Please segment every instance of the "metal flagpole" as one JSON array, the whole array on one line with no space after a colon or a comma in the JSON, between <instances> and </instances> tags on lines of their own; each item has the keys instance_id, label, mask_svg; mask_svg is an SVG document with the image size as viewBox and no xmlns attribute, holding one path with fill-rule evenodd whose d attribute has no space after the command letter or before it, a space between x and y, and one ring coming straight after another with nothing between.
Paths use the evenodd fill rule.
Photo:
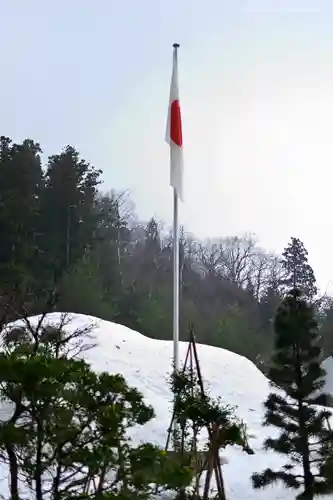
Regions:
<instances>
[{"instance_id":1,"label":"metal flagpole","mask_svg":"<svg viewBox=\"0 0 333 500\"><path fill-rule=\"evenodd\" d=\"M173 360L174 372L179 371L179 314L180 292L179 246L179 200L176 188L174 186L173 193ZM178 426L175 419L174 426L174 438L173 443L175 452L178 450ZM173 43L174 53L173 69L178 68L178 52L179 44ZM177 92L178 94L178 76L177 78ZM177 94L177 99L180 97Z\"/></svg>"},{"instance_id":2,"label":"metal flagpole","mask_svg":"<svg viewBox=\"0 0 333 500\"><path fill-rule=\"evenodd\" d=\"M174 187L173 206L173 345L174 369L179 370L179 313L180 291L179 257L179 214L178 207L179 203L178 196L176 189ZM177 69L178 67L178 50L179 46L178 42L173 44L174 52L174 64Z\"/></svg>"},{"instance_id":3,"label":"metal flagpole","mask_svg":"<svg viewBox=\"0 0 333 500\"><path fill-rule=\"evenodd\" d=\"M179 261L179 223L178 200L178 196L176 191L174 188L173 215L173 352L174 370L177 371L179 370L179 312L180 290Z\"/></svg>"}]
</instances>

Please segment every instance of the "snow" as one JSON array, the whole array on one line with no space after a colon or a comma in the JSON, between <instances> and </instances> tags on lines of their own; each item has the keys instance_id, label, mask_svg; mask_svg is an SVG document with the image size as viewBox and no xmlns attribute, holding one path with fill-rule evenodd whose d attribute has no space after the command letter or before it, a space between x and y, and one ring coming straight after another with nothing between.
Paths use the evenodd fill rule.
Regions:
<instances>
[{"instance_id":1,"label":"snow","mask_svg":"<svg viewBox=\"0 0 333 500\"><path fill-rule=\"evenodd\" d=\"M333 357L331 356L330 356L324 360L322 364L322 366L325 370L326 371L325 382L324 391L332 395L333 397Z\"/></svg>"},{"instance_id":2,"label":"snow","mask_svg":"<svg viewBox=\"0 0 333 500\"><path fill-rule=\"evenodd\" d=\"M261 448L263 440L269 435L274 435L276 430L262 427L263 411L262 403L269 393L269 383L265 376L247 359L223 349L198 344L197 348L202 372L206 387L210 389L212 396L221 396L225 403L236 407L236 414L246 422L250 436L249 443L256 454L250 456L235 447L224 450L223 454L229 462L222 466L227 500L295 500L296 490L287 490L281 484L261 490L253 490L250 479L252 472L260 472L267 467L278 468L285 462L283 458L272 452L264 452ZM121 325L88 316L72 314L67 328L72 330L94 324L93 335L94 347L83 354L86 360L90 362L94 370L121 373L130 385L137 387L144 395L146 399L155 408L156 418L145 426L135 430L134 439L154 442L164 447L166 439L166 430L170 423L170 406L171 396L167 382L171 369L173 347L172 342L147 338L139 333ZM0 494L8 495L6 484L1 479L6 473L3 468L0 473ZM47 323L58 323L61 318L60 312L47 316ZM188 343L181 342L180 347L180 358L184 359ZM9 409L1 405L0 410L0 418L5 419ZM333 500L333 496L326 496L327 499ZM37 322L35 317L30 321Z\"/></svg>"}]
</instances>

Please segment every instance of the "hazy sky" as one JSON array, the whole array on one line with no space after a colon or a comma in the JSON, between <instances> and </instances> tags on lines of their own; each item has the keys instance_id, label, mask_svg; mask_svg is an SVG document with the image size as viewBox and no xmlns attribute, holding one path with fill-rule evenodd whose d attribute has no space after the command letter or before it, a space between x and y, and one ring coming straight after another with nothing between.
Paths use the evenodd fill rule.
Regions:
<instances>
[{"instance_id":1,"label":"hazy sky","mask_svg":"<svg viewBox=\"0 0 333 500\"><path fill-rule=\"evenodd\" d=\"M131 191L139 216L144 219L154 215L171 223L172 215L172 193L169 184L169 152L164 138L172 59L172 42L180 42L179 70L185 156L185 201L181 210L181 221L187 229L202 237L255 232L265 248L280 251L292 235L301 238L309 250L310 261L323 288L333 279L333 4L330 0L87 0L0 0L1 94L0 133L19 141L28 136L40 142L46 154L58 153L65 144L72 144L90 161L104 170L104 189L127 188Z\"/></svg>"}]
</instances>

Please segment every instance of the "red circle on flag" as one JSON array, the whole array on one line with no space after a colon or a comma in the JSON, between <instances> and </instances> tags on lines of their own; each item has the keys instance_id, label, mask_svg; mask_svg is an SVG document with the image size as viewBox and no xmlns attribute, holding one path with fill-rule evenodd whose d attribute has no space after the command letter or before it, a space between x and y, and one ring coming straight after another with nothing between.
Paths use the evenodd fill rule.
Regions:
<instances>
[{"instance_id":1,"label":"red circle on flag","mask_svg":"<svg viewBox=\"0 0 333 500\"><path fill-rule=\"evenodd\" d=\"M178 100L174 100L171 104L170 115L170 138L178 147L182 147L182 131L181 114L180 105Z\"/></svg>"}]
</instances>

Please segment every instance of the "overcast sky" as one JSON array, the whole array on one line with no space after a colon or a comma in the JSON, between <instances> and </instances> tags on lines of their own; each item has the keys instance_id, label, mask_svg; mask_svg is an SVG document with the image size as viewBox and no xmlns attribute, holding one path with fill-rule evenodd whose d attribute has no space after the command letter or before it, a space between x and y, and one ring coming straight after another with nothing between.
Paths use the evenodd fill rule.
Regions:
<instances>
[{"instance_id":1,"label":"overcast sky","mask_svg":"<svg viewBox=\"0 0 333 500\"><path fill-rule=\"evenodd\" d=\"M328 0L58 0L0 0L1 96L0 133L19 141L28 136L40 142L46 154L58 153L65 144L72 144L89 160L104 171L104 189L127 188L131 191L140 218L145 219L153 215L170 223L172 216L172 193L169 184L168 146L164 142L165 127L172 62L172 42L180 42L179 72L185 156L185 201L181 210L181 221L187 229L201 237L255 232L265 248L280 252L292 235L302 239L309 251L310 260L323 289L333 278L333 1Z\"/></svg>"}]
</instances>

